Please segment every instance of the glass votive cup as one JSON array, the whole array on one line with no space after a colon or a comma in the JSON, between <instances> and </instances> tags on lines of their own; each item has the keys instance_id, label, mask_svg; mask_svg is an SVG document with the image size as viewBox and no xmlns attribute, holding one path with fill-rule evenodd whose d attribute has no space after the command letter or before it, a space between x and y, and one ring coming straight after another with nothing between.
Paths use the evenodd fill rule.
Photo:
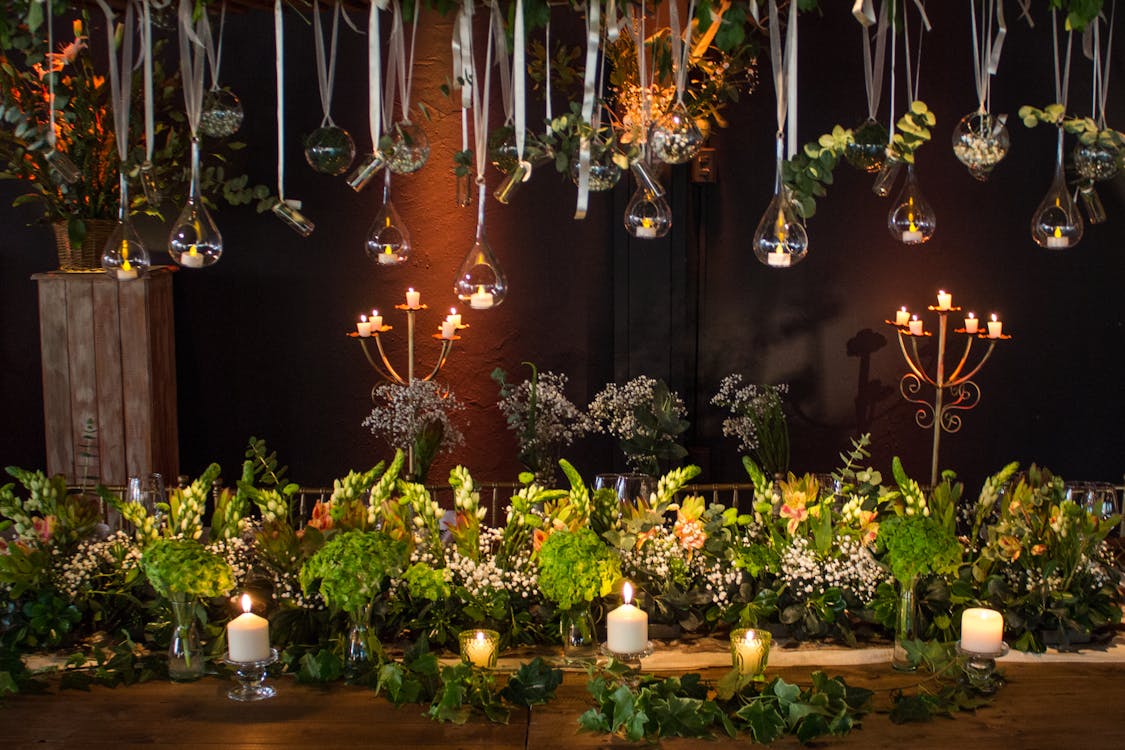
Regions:
<instances>
[{"instance_id":1,"label":"glass votive cup","mask_svg":"<svg viewBox=\"0 0 1125 750\"><path fill-rule=\"evenodd\" d=\"M767 664L772 638L771 634L765 630L750 628L739 628L731 631L730 636L730 644L733 667L737 670L740 675L758 677L764 674Z\"/></svg>"},{"instance_id":2,"label":"glass votive cup","mask_svg":"<svg viewBox=\"0 0 1125 750\"><path fill-rule=\"evenodd\" d=\"M315 224L301 213L297 207L286 201L279 201L273 205L272 209L273 213L277 216L291 228L303 237L308 237L315 230Z\"/></svg>"},{"instance_id":3,"label":"glass votive cup","mask_svg":"<svg viewBox=\"0 0 1125 750\"><path fill-rule=\"evenodd\" d=\"M462 661L474 667L484 669L492 669L496 666L499 649L500 635L497 631L485 629L461 631L458 636Z\"/></svg>"}]
</instances>

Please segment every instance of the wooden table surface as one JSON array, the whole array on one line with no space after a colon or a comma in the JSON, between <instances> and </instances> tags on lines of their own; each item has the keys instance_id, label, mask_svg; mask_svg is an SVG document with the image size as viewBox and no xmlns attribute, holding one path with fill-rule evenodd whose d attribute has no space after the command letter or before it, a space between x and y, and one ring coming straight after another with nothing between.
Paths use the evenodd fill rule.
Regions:
<instances>
[{"instance_id":1,"label":"wooden table surface","mask_svg":"<svg viewBox=\"0 0 1125 750\"><path fill-rule=\"evenodd\" d=\"M625 747L631 744L608 736L577 733L577 717L590 706L583 673L569 673L555 700L531 711L514 712L509 725L495 725L478 718L460 726L429 721L419 706L396 707L365 689L338 684L325 687L302 686L285 677L273 681L280 691L274 699L252 704L236 703L225 698L228 682L212 677L187 685L161 681L114 689L96 687L87 692L70 690L14 696L0 705L0 748L81 748L92 750L143 748L223 748L227 750L282 750L289 748L429 748L511 750L518 748L568 748ZM1083 740L1102 748L1125 748L1125 664L1072 662L1004 665L1008 680L992 707L922 724L894 725L884 713L871 713L851 736L818 741L820 747L937 749L1010 748L1029 750L1081 747ZM832 668L824 671L876 691L875 706L888 706L890 690L915 683L918 678L895 674L886 664ZM711 741L667 740L659 746L671 749L701 747L722 750L747 747L748 737L733 740L723 737ZM809 667L769 670L793 682L808 682ZM791 749L800 745L788 737L773 746ZM706 677L719 677L719 670L706 670Z\"/></svg>"}]
</instances>

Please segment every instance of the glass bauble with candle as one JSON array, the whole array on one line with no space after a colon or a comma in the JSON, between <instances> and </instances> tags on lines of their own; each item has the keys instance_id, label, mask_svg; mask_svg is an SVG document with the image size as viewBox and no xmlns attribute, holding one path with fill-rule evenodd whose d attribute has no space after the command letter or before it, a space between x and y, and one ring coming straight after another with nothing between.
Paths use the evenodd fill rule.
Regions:
<instances>
[{"instance_id":1,"label":"glass bauble with candle","mask_svg":"<svg viewBox=\"0 0 1125 750\"><path fill-rule=\"evenodd\" d=\"M306 160L313 170L323 174L339 175L347 171L355 157L355 144L349 133L344 129L334 125L326 125L316 129L305 138L304 149Z\"/></svg>"},{"instance_id":2,"label":"glass bauble with candle","mask_svg":"<svg viewBox=\"0 0 1125 750\"><path fill-rule=\"evenodd\" d=\"M1125 161L1125 149L1114 144L1097 141L1090 143L1084 143L1080 141L1075 147L1073 157L1075 169L1079 176L1084 179L1097 182L1111 180L1120 172L1121 166Z\"/></svg>"},{"instance_id":3,"label":"glass bauble with candle","mask_svg":"<svg viewBox=\"0 0 1125 750\"><path fill-rule=\"evenodd\" d=\"M916 178L913 165L909 165L905 183L894 205L888 213L887 224L889 232L893 238L907 245L913 245L925 243L932 237L936 228L936 215L921 191Z\"/></svg>"},{"instance_id":4,"label":"glass bauble with candle","mask_svg":"<svg viewBox=\"0 0 1125 750\"><path fill-rule=\"evenodd\" d=\"M384 184L383 203L373 220L366 237L365 250L368 257L380 267L391 267L403 264L408 260L412 249L410 233L398 213L390 195L390 182L388 178Z\"/></svg>"},{"instance_id":5,"label":"glass bauble with candle","mask_svg":"<svg viewBox=\"0 0 1125 750\"><path fill-rule=\"evenodd\" d=\"M514 131L510 125L494 130L489 137L488 147L489 161L498 171L504 174L510 174L518 167L519 160Z\"/></svg>"},{"instance_id":6,"label":"glass bauble with candle","mask_svg":"<svg viewBox=\"0 0 1125 750\"><path fill-rule=\"evenodd\" d=\"M759 678L764 674L767 664L772 641L772 637L769 631L751 628L735 628L730 633L729 640L733 667L742 676Z\"/></svg>"},{"instance_id":7,"label":"glass bauble with candle","mask_svg":"<svg viewBox=\"0 0 1125 750\"><path fill-rule=\"evenodd\" d=\"M145 275L150 265L149 254L128 215L129 202L126 177L122 173L119 177L120 199L117 224L105 244L101 258L101 265L110 277L122 282L135 280Z\"/></svg>"},{"instance_id":8,"label":"glass bauble with candle","mask_svg":"<svg viewBox=\"0 0 1125 750\"><path fill-rule=\"evenodd\" d=\"M955 127L952 137L952 148L957 159L969 169L971 175L977 180L986 181L989 177L993 168L1004 159L1010 149L1010 138L1006 123L1006 115L995 116L985 111L977 111L964 116Z\"/></svg>"},{"instance_id":9,"label":"glass bauble with candle","mask_svg":"<svg viewBox=\"0 0 1125 750\"><path fill-rule=\"evenodd\" d=\"M422 168L428 159L431 150L428 138L424 130L419 126L407 120L396 123L390 136L391 145L387 152L387 168L397 174L407 174L415 172Z\"/></svg>"},{"instance_id":10,"label":"glass bauble with candle","mask_svg":"<svg viewBox=\"0 0 1125 750\"><path fill-rule=\"evenodd\" d=\"M169 236L168 250L174 262L184 268L197 269L212 265L219 260L223 251L222 236L203 203L199 185L200 180L199 155L200 148L198 139L192 139L192 175L188 200L175 222Z\"/></svg>"},{"instance_id":11,"label":"glass bauble with candle","mask_svg":"<svg viewBox=\"0 0 1125 750\"><path fill-rule=\"evenodd\" d=\"M654 156L667 164L682 164L692 160L704 145L704 137L695 120L682 103L677 102L657 119L653 125L648 141Z\"/></svg>"},{"instance_id":12,"label":"glass bauble with candle","mask_svg":"<svg viewBox=\"0 0 1125 750\"><path fill-rule=\"evenodd\" d=\"M240 99L227 87L210 89L203 97L202 106L198 128L201 133L209 137L218 138L228 137L238 131L244 119L244 110Z\"/></svg>"},{"instance_id":13,"label":"glass bauble with candle","mask_svg":"<svg viewBox=\"0 0 1125 750\"><path fill-rule=\"evenodd\" d=\"M632 236L641 239L654 239L668 235L672 222L670 206L663 197L653 193L639 185L626 207L623 222L626 229Z\"/></svg>"},{"instance_id":14,"label":"glass bauble with candle","mask_svg":"<svg viewBox=\"0 0 1125 750\"><path fill-rule=\"evenodd\" d=\"M1031 225L1032 238L1039 246L1049 249L1066 249L1075 245L1081 240L1084 230L1083 220L1066 184L1062 158L1063 131L1059 128L1055 171L1050 188L1032 216Z\"/></svg>"},{"instance_id":15,"label":"glass bauble with candle","mask_svg":"<svg viewBox=\"0 0 1125 750\"><path fill-rule=\"evenodd\" d=\"M485 237L483 225L478 225L475 241L460 265L454 289L455 293L460 300L476 310L486 310L500 305L505 299L508 287L506 277Z\"/></svg>"},{"instance_id":16,"label":"glass bauble with candle","mask_svg":"<svg viewBox=\"0 0 1125 750\"><path fill-rule=\"evenodd\" d=\"M808 248L808 235L799 214L797 204L788 187L779 187L759 222L753 238L753 249L756 256L761 263L774 268L786 268L797 264L805 258Z\"/></svg>"},{"instance_id":17,"label":"glass bauble with candle","mask_svg":"<svg viewBox=\"0 0 1125 750\"><path fill-rule=\"evenodd\" d=\"M873 174L881 170L886 159L886 148L889 142L889 134L887 128L874 118L869 118L853 130L853 140L845 148L845 158L851 166L862 171Z\"/></svg>"}]
</instances>

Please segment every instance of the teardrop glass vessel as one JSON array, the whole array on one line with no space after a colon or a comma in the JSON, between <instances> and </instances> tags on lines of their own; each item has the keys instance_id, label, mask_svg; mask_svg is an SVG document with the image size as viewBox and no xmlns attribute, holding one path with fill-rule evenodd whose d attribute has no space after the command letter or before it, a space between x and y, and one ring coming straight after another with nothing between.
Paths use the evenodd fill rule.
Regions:
<instances>
[{"instance_id":1,"label":"teardrop glass vessel","mask_svg":"<svg viewBox=\"0 0 1125 750\"><path fill-rule=\"evenodd\" d=\"M670 206L664 198L639 185L626 207L624 218L624 226L631 235L639 239L655 239L667 235L672 225Z\"/></svg>"},{"instance_id":2,"label":"teardrop glass vessel","mask_svg":"<svg viewBox=\"0 0 1125 750\"><path fill-rule=\"evenodd\" d=\"M789 189L782 184L783 143L780 137L777 142L777 158L775 182L775 193L757 226L753 239L753 251L761 263L774 268L786 268L801 262L808 253L808 235L799 214L798 206Z\"/></svg>"},{"instance_id":3,"label":"teardrop glass vessel","mask_svg":"<svg viewBox=\"0 0 1125 750\"><path fill-rule=\"evenodd\" d=\"M223 251L221 234L203 203L200 188L200 143L198 138L193 138L191 144L191 180L188 201L175 222L169 236L169 253L174 261L183 268L196 269L212 265L219 260Z\"/></svg>"},{"instance_id":4,"label":"teardrop glass vessel","mask_svg":"<svg viewBox=\"0 0 1125 750\"><path fill-rule=\"evenodd\" d=\"M391 267L403 264L408 260L412 249L410 234L398 213L391 198L390 174L387 170L384 181L383 203L376 215L367 234L365 250L369 258L381 267Z\"/></svg>"},{"instance_id":5,"label":"teardrop glass vessel","mask_svg":"<svg viewBox=\"0 0 1125 750\"><path fill-rule=\"evenodd\" d=\"M1063 163L1063 131L1059 127L1055 172L1051 186L1033 215L1031 222L1032 239L1041 247L1049 249L1065 249L1073 246L1081 240L1084 230L1083 220L1067 188Z\"/></svg>"},{"instance_id":6,"label":"teardrop glass vessel","mask_svg":"<svg viewBox=\"0 0 1125 750\"><path fill-rule=\"evenodd\" d=\"M649 140L654 155L662 161L669 164L681 164L692 160L704 145L704 137L694 119L682 103L678 102L657 119L653 126Z\"/></svg>"},{"instance_id":7,"label":"teardrop glass vessel","mask_svg":"<svg viewBox=\"0 0 1125 750\"><path fill-rule=\"evenodd\" d=\"M906 181L894 205L888 213L887 225L892 238L907 245L915 245L927 242L933 235L936 228L936 216L932 208L921 192L915 176L914 165L908 165Z\"/></svg>"},{"instance_id":8,"label":"teardrop glass vessel","mask_svg":"<svg viewBox=\"0 0 1125 750\"><path fill-rule=\"evenodd\" d=\"M954 130L952 141L953 150L957 159L969 169L971 176L980 181L987 181L993 168L1006 157L1010 146L1010 137L1006 124L1006 116L1002 115L995 117L986 111L977 111L969 114L962 118Z\"/></svg>"},{"instance_id":9,"label":"teardrop glass vessel","mask_svg":"<svg viewBox=\"0 0 1125 750\"><path fill-rule=\"evenodd\" d=\"M104 248L102 258L102 267L110 277L122 282L135 280L145 275L150 265L150 257L128 214L129 203L126 177L123 172L120 176L120 202L118 216L118 224L108 239Z\"/></svg>"},{"instance_id":10,"label":"teardrop glass vessel","mask_svg":"<svg viewBox=\"0 0 1125 750\"><path fill-rule=\"evenodd\" d=\"M485 237L484 215L485 195L485 184L480 182L478 188L478 218L475 240L459 267L454 289L455 293L460 300L469 304L472 309L479 310L490 309L499 305L504 301L508 288L506 276Z\"/></svg>"}]
</instances>

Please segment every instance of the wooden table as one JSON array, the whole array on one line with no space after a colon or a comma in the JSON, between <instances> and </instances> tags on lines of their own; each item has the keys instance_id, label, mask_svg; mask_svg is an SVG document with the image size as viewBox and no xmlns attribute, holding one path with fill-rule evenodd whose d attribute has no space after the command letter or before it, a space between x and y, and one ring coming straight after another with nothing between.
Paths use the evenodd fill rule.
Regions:
<instances>
[{"instance_id":1,"label":"wooden table","mask_svg":"<svg viewBox=\"0 0 1125 750\"><path fill-rule=\"evenodd\" d=\"M368 690L336 684L326 687L300 686L288 677L274 681L280 691L275 699L253 704L235 703L224 696L230 684L214 677L189 684L158 682L114 689L96 687L87 692L69 690L9 698L0 709L0 747L10 750L29 748L80 748L98 750L141 748L223 748L227 750L282 750L288 748L430 748L509 750L520 748L567 748L624 747L630 744L612 737L576 733L576 718L590 706L583 674L569 673L554 702L527 712L515 712L509 725L494 725L477 718L462 726L432 722L417 705L397 709ZM1003 665L1010 683L1000 691L993 707L923 724L895 725L882 713L869 714L861 727L847 737L822 741L817 745L844 748L968 749L981 747L1044 750L1080 746L1084 740L1099 748L1125 747L1125 722L1120 718L1125 701L1125 664L1071 662ZM824 671L875 691L875 708L888 706L891 689L914 684L918 678L896 674L882 664L831 668ZM669 749L699 747L723 750L748 747L749 738L723 738L712 741L667 740L660 745ZM793 682L808 681L809 667L769 670ZM795 739L788 738L773 745L784 748L800 747ZM704 670L705 677L718 677L721 670Z\"/></svg>"}]
</instances>

